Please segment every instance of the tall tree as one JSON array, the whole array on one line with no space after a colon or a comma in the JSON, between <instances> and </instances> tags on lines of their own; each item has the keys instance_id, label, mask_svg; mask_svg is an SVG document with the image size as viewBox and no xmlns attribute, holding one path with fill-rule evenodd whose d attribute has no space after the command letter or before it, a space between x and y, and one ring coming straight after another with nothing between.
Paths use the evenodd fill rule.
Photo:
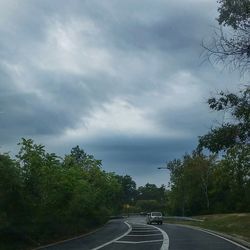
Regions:
<instances>
[{"instance_id":1,"label":"tall tree","mask_svg":"<svg viewBox=\"0 0 250 250\"><path fill-rule=\"evenodd\" d=\"M138 199L141 200L157 200L158 202L162 202L164 200L165 188L163 184L161 187L158 188L155 184L152 184L148 183L144 186L140 186L138 189Z\"/></svg>"},{"instance_id":2,"label":"tall tree","mask_svg":"<svg viewBox=\"0 0 250 250\"><path fill-rule=\"evenodd\" d=\"M246 87L245 89L237 94L221 92L218 97L213 97L208 100L209 107L213 110L218 111L223 111L229 117L229 121L225 122L221 126L211 129L211 131L205 135L200 137L199 142L199 148L205 147L214 152L218 152L221 150L226 150L231 147L237 144L245 144L249 145L250 141L250 87Z\"/></svg>"},{"instance_id":3,"label":"tall tree","mask_svg":"<svg viewBox=\"0 0 250 250\"><path fill-rule=\"evenodd\" d=\"M95 159L93 155L91 155L87 154L83 149L81 149L78 144L77 146L72 148L70 154L65 156L65 163L68 167L72 166L76 166L76 165L85 170L89 170L94 167L100 168L102 164L102 161L100 160Z\"/></svg>"},{"instance_id":4,"label":"tall tree","mask_svg":"<svg viewBox=\"0 0 250 250\"><path fill-rule=\"evenodd\" d=\"M250 56L250 0L218 0L219 6L218 10L219 14L218 21L220 28L216 31L212 41L208 44L202 44L206 49L208 57L217 62L221 62L224 64L229 65L242 71L249 70L250 62L249 58Z\"/></svg>"},{"instance_id":5,"label":"tall tree","mask_svg":"<svg viewBox=\"0 0 250 250\"><path fill-rule=\"evenodd\" d=\"M168 168L170 171L170 177L171 191L170 195L169 204L170 212L174 214L179 214L183 216L193 214L197 214L210 211L210 199L211 195L210 192L212 188L212 179L213 171L215 164L215 156L207 156L200 154L195 151L190 155L186 154L182 159L170 161L168 164Z\"/></svg>"},{"instance_id":6,"label":"tall tree","mask_svg":"<svg viewBox=\"0 0 250 250\"><path fill-rule=\"evenodd\" d=\"M121 200L122 204L130 204L134 202L136 198L137 194L136 185L135 181L133 180L131 176L127 175L124 176L116 175L116 177L118 181L121 186L122 192L121 196Z\"/></svg>"}]
</instances>

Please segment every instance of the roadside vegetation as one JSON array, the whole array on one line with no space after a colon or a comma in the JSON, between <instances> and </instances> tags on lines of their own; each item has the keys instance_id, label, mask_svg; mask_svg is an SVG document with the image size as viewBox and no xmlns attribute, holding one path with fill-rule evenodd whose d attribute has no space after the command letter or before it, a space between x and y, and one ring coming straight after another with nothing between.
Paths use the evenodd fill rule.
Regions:
<instances>
[{"instance_id":1,"label":"roadside vegetation","mask_svg":"<svg viewBox=\"0 0 250 250\"><path fill-rule=\"evenodd\" d=\"M32 140L28 140L22 139L19 153L14 160L7 154L0 154L0 173L1 177L0 188L0 228L2 249L7 249L7 244L17 242L19 245L18 249L22 249L21 245L36 245L51 240L83 233L104 223L111 214L115 213L119 206L117 202L120 198L121 194L121 187L117 178L111 173L107 173L101 169L101 161L97 160L92 156L87 154L78 147L73 148L70 154L62 158L46 152L44 146L35 144Z\"/></svg>"},{"instance_id":2,"label":"roadside vegetation","mask_svg":"<svg viewBox=\"0 0 250 250\"><path fill-rule=\"evenodd\" d=\"M218 97L212 98L208 100L209 105L212 110L224 112L230 118L226 122L219 126L211 129L207 134L199 138L199 144L192 154L186 154L181 158L170 161L167 166L170 172L170 185L171 189L168 199L168 210L170 214L185 216L190 216L200 214L243 212L249 212L250 206L250 146L249 142L250 138L250 87L247 87L237 94L221 92ZM207 150L203 152L204 147Z\"/></svg>"},{"instance_id":3,"label":"roadside vegetation","mask_svg":"<svg viewBox=\"0 0 250 250\"><path fill-rule=\"evenodd\" d=\"M59 240L85 233L90 231L99 226L104 224L111 216L135 212L155 210L165 210L166 206L166 190L164 186L158 187L153 184L147 184L143 187L136 188L136 184L130 176L120 176L114 173L105 172L102 168L101 161L86 153L78 146L74 147L71 152L63 157L60 157L53 153L48 153L43 145L36 144L30 139L23 139L19 144L20 148L19 152L14 159L8 154L0 154L0 249L25 249L38 246L55 240Z\"/></svg>"},{"instance_id":4,"label":"roadside vegetation","mask_svg":"<svg viewBox=\"0 0 250 250\"><path fill-rule=\"evenodd\" d=\"M208 216L202 216L205 222L184 222L189 224L196 225L242 237L249 242L250 198L250 86L245 85L238 93L222 92L215 96L208 99L208 104L212 111L221 112L226 118L223 123L215 127L199 138L198 144L191 154L186 154L182 157L168 162L167 167L170 173L169 190L164 186L159 187L148 183L144 186L136 188L136 184L130 176L121 176L103 171L101 161L88 154L78 146L72 149L70 153L62 157L46 152L45 147L29 139L21 139L19 152L15 158L6 153L0 153L0 249L25 249L58 239L62 239L87 232L105 223L111 215L116 215L137 212L161 211L169 215L192 216L212 214ZM249 68L250 46L249 42L250 10L249 0L236 1L220 0L219 16L218 23L232 29L233 35L230 39L220 33L213 48L207 48L210 58L215 58L223 63L227 62L236 68L247 72ZM238 213L225 215L212 215L219 213Z\"/></svg>"},{"instance_id":5,"label":"roadside vegetation","mask_svg":"<svg viewBox=\"0 0 250 250\"><path fill-rule=\"evenodd\" d=\"M192 215L217 213L250 212L250 86L247 84L236 93L232 93L227 91L222 91L208 99L207 103L211 110L220 113L224 117L223 121L210 129L207 134L199 137L198 145L191 154L186 154L181 158L170 161L167 166L170 172L170 184L171 190L169 195L168 210L171 214L182 215ZM224 0L219 0L219 13L218 22L220 26L219 32L215 32L215 36L209 41L208 45L204 45L207 59L215 63L221 64L230 68L239 70L243 74L248 74L250 65L250 4L249 0L238 1Z\"/></svg>"},{"instance_id":6,"label":"roadside vegetation","mask_svg":"<svg viewBox=\"0 0 250 250\"><path fill-rule=\"evenodd\" d=\"M168 220L168 222L181 223L198 226L226 233L243 239L250 242L250 163L250 86L247 84L236 93L232 93L227 91L222 91L208 99L207 103L211 110L221 113L224 117L223 122L211 128L207 134L199 137L198 145L191 154L185 154L183 157L169 161L167 167L170 172L170 190L168 198L168 206L167 210L170 215L191 216L206 214L211 214L209 215L197 217L205 220L203 222L193 221ZM218 10L219 14L218 21L220 28L216 31L214 36L207 44L203 43L205 50L205 55L211 62L220 64L234 70L239 70L242 75L249 73L250 60L250 2L247 0L240 1L218 0L219 6Z\"/></svg>"},{"instance_id":7,"label":"roadside vegetation","mask_svg":"<svg viewBox=\"0 0 250 250\"><path fill-rule=\"evenodd\" d=\"M170 172L169 190L162 186L158 187L154 184L148 184L137 188L136 184L130 176L120 176L114 173L105 172L102 168L101 161L86 153L78 146L74 147L68 155L60 157L53 153L47 153L43 145L36 144L30 139L23 139L19 144L20 150L14 159L8 154L0 154L0 249L24 249L60 239L85 233L105 223L111 215L116 215L137 212L161 211L169 215L192 216L223 213L244 213L248 216L206 216L204 222L194 222L204 227L236 235L240 235L248 241L249 229L250 187L250 147L249 143L250 127L250 90L247 86L243 91L237 94L229 93L220 93L218 98L209 99L209 104L212 109L219 111L228 112L232 119L227 123L213 129L199 139L199 144L192 154L186 154L180 159L175 159L169 162L167 166ZM202 151L205 147L207 150L206 154Z\"/></svg>"}]
</instances>

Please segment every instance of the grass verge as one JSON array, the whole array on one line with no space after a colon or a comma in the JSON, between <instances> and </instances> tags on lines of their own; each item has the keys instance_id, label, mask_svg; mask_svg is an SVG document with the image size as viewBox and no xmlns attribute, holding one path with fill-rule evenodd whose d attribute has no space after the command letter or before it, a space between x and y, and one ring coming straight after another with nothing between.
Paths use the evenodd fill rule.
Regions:
<instances>
[{"instance_id":1,"label":"grass verge","mask_svg":"<svg viewBox=\"0 0 250 250\"><path fill-rule=\"evenodd\" d=\"M166 219L165 222L168 223L181 224L195 226L206 229L208 229L222 233L228 234L229 235L246 241L250 243L250 213L237 213L232 214L220 214L210 215L196 216L192 218L203 220L204 221L190 221L171 219Z\"/></svg>"}]
</instances>

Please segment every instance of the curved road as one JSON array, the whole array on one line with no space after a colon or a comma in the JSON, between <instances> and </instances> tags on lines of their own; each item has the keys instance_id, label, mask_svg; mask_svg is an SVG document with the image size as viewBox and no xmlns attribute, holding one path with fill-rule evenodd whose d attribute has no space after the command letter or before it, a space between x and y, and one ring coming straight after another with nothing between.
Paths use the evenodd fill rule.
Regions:
<instances>
[{"instance_id":1,"label":"curved road","mask_svg":"<svg viewBox=\"0 0 250 250\"><path fill-rule=\"evenodd\" d=\"M59 250L96 250L100 249L105 250L178 250L245 250L249 249L236 243L230 242L220 237L210 234L206 232L182 226L169 224L164 224L160 226L156 225L147 225L145 222L145 217L138 217L131 217L125 220L112 220L99 230L91 234L66 241L56 244L40 248L38 249Z\"/></svg>"}]
</instances>

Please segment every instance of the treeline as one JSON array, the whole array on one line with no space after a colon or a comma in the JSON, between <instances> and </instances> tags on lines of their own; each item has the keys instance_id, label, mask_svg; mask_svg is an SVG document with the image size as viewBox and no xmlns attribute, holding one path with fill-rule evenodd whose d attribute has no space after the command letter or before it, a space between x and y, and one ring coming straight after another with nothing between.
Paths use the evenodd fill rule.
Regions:
<instances>
[{"instance_id":1,"label":"treeline","mask_svg":"<svg viewBox=\"0 0 250 250\"><path fill-rule=\"evenodd\" d=\"M221 125L214 127L205 135L200 137L197 147L191 155L187 154L180 159L176 159L168 163L168 169L170 170L171 184L171 188L168 205L168 211L173 214L186 215L191 215L205 213L232 212L250 212L250 87L248 82L239 93L221 92L216 96L208 99L208 104L211 110L218 112L223 112L224 120ZM218 0L219 5L218 10L219 15L217 19L220 28L215 31L214 35L208 44L203 44L205 51L205 55L208 60L240 71L242 75L249 73L250 63L250 0L237 1L225 0Z\"/></svg>"},{"instance_id":2,"label":"treeline","mask_svg":"<svg viewBox=\"0 0 250 250\"><path fill-rule=\"evenodd\" d=\"M90 229L104 223L110 215L115 214L122 206L122 189L119 180L115 174L106 172L101 169L101 161L96 159L92 156L87 154L81 149L78 146L72 149L70 154L62 158L52 153L47 153L42 145L37 145L31 140L22 139L19 152L14 160L7 154L0 154L0 174L1 178L0 185L0 243L5 245L1 249L7 249L8 242L12 244L13 249L21 249L21 242L29 244L27 245L38 244L50 240L86 232ZM14 242L18 243L18 247L13 247Z\"/></svg>"},{"instance_id":3,"label":"treeline","mask_svg":"<svg viewBox=\"0 0 250 250\"><path fill-rule=\"evenodd\" d=\"M143 187L137 188L134 180L129 175L121 176L114 173L109 173L102 170L101 161L86 153L78 146L74 147L68 155L60 157L53 153L46 152L44 146L39 144L35 144L31 139L23 139L19 144L20 148L19 152L14 159L8 154L0 154L0 249L25 249L31 246L37 246L55 240L69 237L84 233L106 222L111 216L143 211L162 210L166 208L166 190L164 186L158 187L153 184L147 184Z\"/></svg>"},{"instance_id":4,"label":"treeline","mask_svg":"<svg viewBox=\"0 0 250 250\"><path fill-rule=\"evenodd\" d=\"M226 112L230 119L220 126L214 128L205 135L200 137L197 147L192 154L186 154L180 159L175 159L169 162L167 167L170 171L170 191L163 186L158 187L154 184L148 184L137 188L134 180L128 175L122 176L104 171L101 166L101 161L96 159L77 146L67 155L60 157L53 153L46 152L43 145L36 144L30 139L22 139L19 152L15 158L11 158L9 154L0 154L0 249L21 249L31 245L36 246L49 241L83 233L106 222L111 215L115 215L134 212L162 211L170 215L192 215L223 212L250 212L250 205L250 87L247 87L237 94L221 92L218 96L208 100L209 107L216 111Z\"/></svg>"},{"instance_id":5,"label":"treeline","mask_svg":"<svg viewBox=\"0 0 250 250\"><path fill-rule=\"evenodd\" d=\"M246 86L242 91L237 94L220 92L218 96L209 99L208 104L212 110L224 112L224 115L229 118L221 125L212 129L205 135L200 137L198 145L192 154L186 154L180 159L175 159L169 162L167 166L170 171L170 177L171 191L169 192L168 207L168 212L177 215L192 215L212 213L237 212L250 212L250 87Z\"/></svg>"},{"instance_id":6,"label":"treeline","mask_svg":"<svg viewBox=\"0 0 250 250\"><path fill-rule=\"evenodd\" d=\"M129 190L133 190L133 192L129 193L128 193L126 201L124 202L125 206L123 208L123 213L144 213L152 211L159 211L166 212L167 206L167 198L168 190L164 187L166 186L162 185L158 187L154 184L153 184L148 183L143 186L138 187L137 190L135 187L134 189L128 188L130 186L122 187L125 189ZM130 176L126 176L123 178L131 178Z\"/></svg>"}]
</instances>

